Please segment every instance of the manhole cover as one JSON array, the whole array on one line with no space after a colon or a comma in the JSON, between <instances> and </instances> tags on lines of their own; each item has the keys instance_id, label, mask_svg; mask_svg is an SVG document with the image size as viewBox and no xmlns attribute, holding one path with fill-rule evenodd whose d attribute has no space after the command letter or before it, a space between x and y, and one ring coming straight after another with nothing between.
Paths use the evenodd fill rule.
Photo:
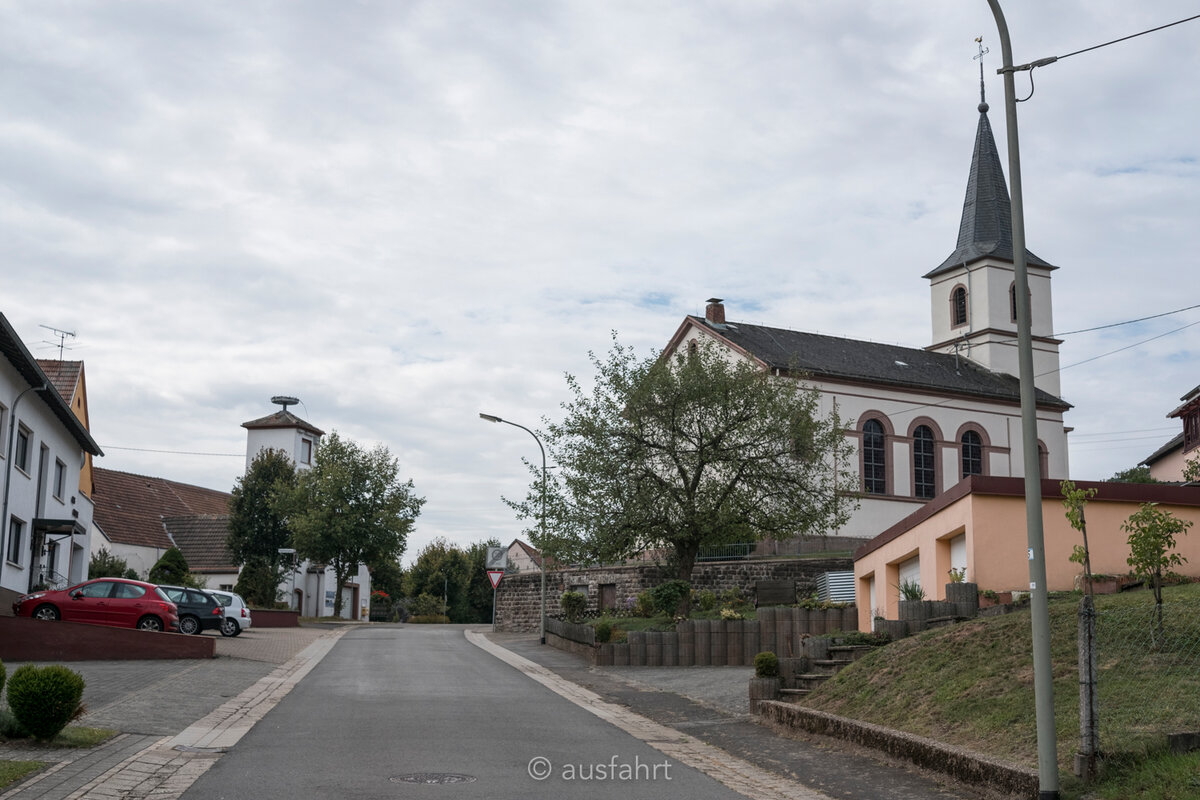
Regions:
<instances>
[{"instance_id":1,"label":"manhole cover","mask_svg":"<svg viewBox=\"0 0 1200 800\"><path fill-rule=\"evenodd\" d=\"M429 785L460 784L472 783L476 781L476 777L462 774L446 773L413 773L390 777L391 782L400 783Z\"/></svg>"}]
</instances>

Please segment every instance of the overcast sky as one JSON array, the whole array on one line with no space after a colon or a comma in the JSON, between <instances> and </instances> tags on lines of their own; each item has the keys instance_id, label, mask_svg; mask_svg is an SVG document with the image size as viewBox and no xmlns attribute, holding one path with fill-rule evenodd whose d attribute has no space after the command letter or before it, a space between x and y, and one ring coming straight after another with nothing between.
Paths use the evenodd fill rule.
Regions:
<instances>
[{"instance_id":1,"label":"overcast sky","mask_svg":"<svg viewBox=\"0 0 1200 800\"><path fill-rule=\"evenodd\" d=\"M244 468L245 422L272 413L271 395L297 395L302 418L366 444L385 443L427 502L405 560L438 535L461 545L493 536L507 543L522 530L499 496L524 493L523 457L538 460L537 445L524 431L479 421L480 410L536 428L566 397L564 372L590 376L587 351L607 352L611 332L648 355L711 296L725 297L728 319L921 347L931 343L928 272L954 250L978 114L977 36L983 35L990 118L1003 154L1006 146L997 29L985 0L782 2L675 0L348 2L0 2L0 307L38 358L57 357L50 326L75 332L65 357L85 361L93 434L106 453L99 465L229 491ZM1028 247L1053 264L1054 322L1058 333L1121 322L1197 305L1200 20L1065 59L1033 72L1035 95L1019 106ZM1062 338L1062 392L1070 410L1072 478L1098 480L1139 462L1181 429L1165 416L1199 380L1197 310ZM1005 1L1016 63L1069 53L1199 13L1197 2ZM1018 94L1030 92L1030 73L1018 74Z\"/></svg>"}]
</instances>

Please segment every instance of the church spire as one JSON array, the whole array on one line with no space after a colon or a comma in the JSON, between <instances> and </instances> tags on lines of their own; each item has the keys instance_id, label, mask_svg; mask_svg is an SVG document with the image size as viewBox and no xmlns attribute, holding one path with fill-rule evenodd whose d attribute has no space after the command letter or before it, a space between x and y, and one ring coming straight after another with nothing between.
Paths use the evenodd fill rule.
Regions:
<instances>
[{"instance_id":1,"label":"church spire","mask_svg":"<svg viewBox=\"0 0 1200 800\"><path fill-rule=\"evenodd\" d=\"M974 58L980 61L980 83L981 101L978 107L980 113L956 248L952 254L936 268L923 276L927 279L986 257L992 257L1012 262L1014 258L1011 236L1011 204L1001 162L987 114L989 107L985 98L982 57L989 51L982 45L981 36L977 41L980 51ZM1026 249L1027 265L1052 269L1056 268Z\"/></svg>"}]
</instances>

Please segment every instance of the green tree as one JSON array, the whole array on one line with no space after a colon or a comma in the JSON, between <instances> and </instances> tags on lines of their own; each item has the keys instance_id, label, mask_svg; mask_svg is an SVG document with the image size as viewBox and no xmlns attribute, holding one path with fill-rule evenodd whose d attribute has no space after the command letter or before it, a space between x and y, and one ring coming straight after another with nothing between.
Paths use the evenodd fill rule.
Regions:
<instances>
[{"instance_id":1,"label":"green tree","mask_svg":"<svg viewBox=\"0 0 1200 800\"><path fill-rule=\"evenodd\" d=\"M443 538L438 538L424 547L404 576L405 594L413 599L425 594L445 602L445 613L453 623L474 622L468 591L471 567L467 554L459 548L450 544ZM439 605L439 613L444 610Z\"/></svg>"},{"instance_id":2,"label":"green tree","mask_svg":"<svg viewBox=\"0 0 1200 800\"><path fill-rule=\"evenodd\" d=\"M101 547L90 559L89 563L88 578L117 577L126 577L126 573L129 569L127 562L109 552L106 548Z\"/></svg>"},{"instance_id":3,"label":"green tree","mask_svg":"<svg viewBox=\"0 0 1200 800\"><path fill-rule=\"evenodd\" d=\"M1162 482L1151 476L1150 467L1143 465L1139 465L1115 473L1107 482L1134 483L1144 484L1157 483Z\"/></svg>"},{"instance_id":4,"label":"green tree","mask_svg":"<svg viewBox=\"0 0 1200 800\"><path fill-rule=\"evenodd\" d=\"M820 535L845 522L857 504L854 452L835 413L821 416L818 392L791 378L776 376L714 345L697 346L687 353L640 359L614 337L614 346L605 360L590 355L597 374L590 395L574 376L566 376L571 399L564 403L564 420L548 424L542 436L557 467L547 485L547 532L543 538L535 526L527 532L545 556L568 562L593 562L618 559L652 548L669 549L678 578L688 581L701 548L770 537ZM524 501L507 501L523 520L538 521L541 486L541 466L530 464L534 480Z\"/></svg>"},{"instance_id":5,"label":"green tree","mask_svg":"<svg viewBox=\"0 0 1200 800\"><path fill-rule=\"evenodd\" d=\"M367 564L371 579L372 591L381 591L388 595L392 600L396 600L403 596L403 571L398 561L394 559L384 559Z\"/></svg>"},{"instance_id":6,"label":"green tree","mask_svg":"<svg viewBox=\"0 0 1200 800\"><path fill-rule=\"evenodd\" d=\"M1088 545L1085 512L1085 505L1098 493L1094 487L1086 490L1078 489L1072 480L1060 481L1060 488L1064 501L1065 515L1072 527L1082 534L1083 545L1075 545L1069 560L1082 566L1084 570L1083 582L1085 593L1092 596L1092 574L1090 564L1090 550Z\"/></svg>"},{"instance_id":7,"label":"green tree","mask_svg":"<svg viewBox=\"0 0 1200 800\"><path fill-rule=\"evenodd\" d=\"M468 567L467 601L470 617L469 622L480 623L492 623L493 588L487 574L486 558L488 546L499 546L499 540L493 539L471 544L466 552Z\"/></svg>"},{"instance_id":8,"label":"green tree","mask_svg":"<svg viewBox=\"0 0 1200 800\"><path fill-rule=\"evenodd\" d=\"M284 564L278 549L290 547L292 536L287 517L278 499L295 488L297 475L293 462L282 450L264 449L255 456L245 474L237 480L231 495L227 546L236 563L243 566L236 589L253 605L270 608L278 598L280 585L291 564L290 556Z\"/></svg>"},{"instance_id":9,"label":"green tree","mask_svg":"<svg viewBox=\"0 0 1200 800\"><path fill-rule=\"evenodd\" d=\"M180 550L176 547L169 547L149 571L147 579L150 583L194 587L200 589L204 583L191 575L186 559Z\"/></svg>"},{"instance_id":10,"label":"green tree","mask_svg":"<svg viewBox=\"0 0 1200 800\"><path fill-rule=\"evenodd\" d=\"M1136 575L1148 581L1155 598L1155 634L1161 636L1162 630L1162 584L1163 572L1174 566L1181 566L1187 560L1177 553L1172 552L1176 544L1174 537L1184 535L1193 522L1177 518L1169 512L1159 507L1157 503L1143 503L1138 511L1129 517L1122 525L1122 530L1128 533L1129 556L1126 561Z\"/></svg>"},{"instance_id":11,"label":"green tree","mask_svg":"<svg viewBox=\"0 0 1200 800\"><path fill-rule=\"evenodd\" d=\"M398 462L382 444L368 451L341 437L335 431L325 438L317 451L312 468L299 474L294 489L280 493L277 507L289 520L298 556L333 567L336 586L341 587L360 565L399 559L425 499L415 495L411 481L400 482ZM341 615L342 592L335 591L334 615Z\"/></svg>"},{"instance_id":12,"label":"green tree","mask_svg":"<svg viewBox=\"0 0 1200 800\"><path fill-rule=\"evenodd\" d=\"M1190 482L1200 481L1200 454L1199 454L1186 461L1183 471L1183 481Z\"/></svg>"}]
</instances>

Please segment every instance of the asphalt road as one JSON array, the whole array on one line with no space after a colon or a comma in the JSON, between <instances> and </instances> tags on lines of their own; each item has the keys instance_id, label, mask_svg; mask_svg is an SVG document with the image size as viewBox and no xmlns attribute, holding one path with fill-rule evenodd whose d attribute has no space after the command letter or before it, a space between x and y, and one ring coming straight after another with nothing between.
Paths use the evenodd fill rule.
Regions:
<instances>
[{"instance_id":1,"label":"asphalt road","mask_svg":"<svg viewBox=\"0 0 1200 800\"><path fill-rule=\"evenodd\" d=\"M217 798L265 800L319 797L358 798L426 797L532 798L569 796L573 798L744 798L710 777L676 760L543 685L466 640L462 630L430 625L351 630L308 676L182 796L206 800ZM450 780L433 787L407 781Z\"/></svg>"}]
</instances>

